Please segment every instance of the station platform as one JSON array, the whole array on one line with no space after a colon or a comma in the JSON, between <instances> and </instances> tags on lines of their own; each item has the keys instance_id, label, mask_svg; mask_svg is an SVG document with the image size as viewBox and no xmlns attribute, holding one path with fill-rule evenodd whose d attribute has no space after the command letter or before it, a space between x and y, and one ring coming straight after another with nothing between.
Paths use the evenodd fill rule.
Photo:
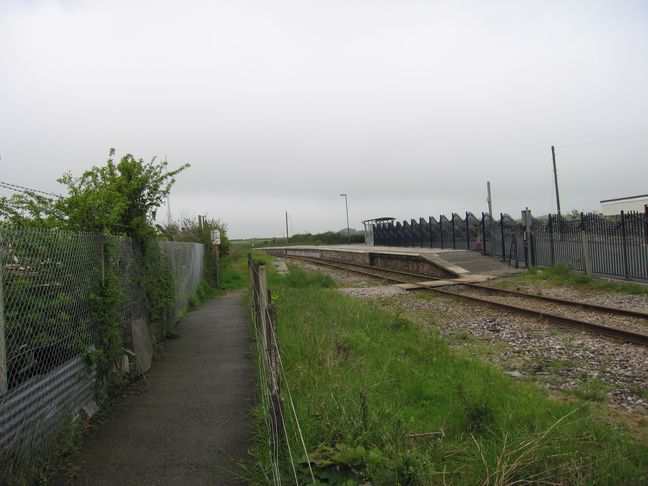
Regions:
<instances>
[{"instance_id":1,"label":"station platform","mask_svg":"<svg viewBox=\"0 0 648 486\"><path fill-rule=\"evenodd\" d=\"M405 270L433 277L441 277L454 278L476 275L484 276L489 279L507 276L525 271L508 265L498 257L484 255L476 251L417 247L413 248L358 245L331 245L311 246L287 246L264 248L268 253L277 256L298 256L333 260L343 262L371 265L388 269Z\"/></svg>"}]
</instances>

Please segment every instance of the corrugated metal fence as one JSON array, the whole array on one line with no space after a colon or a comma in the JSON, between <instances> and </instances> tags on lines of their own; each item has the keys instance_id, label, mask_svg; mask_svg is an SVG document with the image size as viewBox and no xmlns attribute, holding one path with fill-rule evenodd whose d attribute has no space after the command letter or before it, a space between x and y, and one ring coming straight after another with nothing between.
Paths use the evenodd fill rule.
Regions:
<instances>
[{"instance_id":1,"label":"corrugated metal fence","mask_svg":"<svg viewBox=\"0 0 648 486\"><path fill-rule=\"evenodd\" d=\"M145 294L140 282L143 265L142 258L131 239L87 233L37 229L17 229L0 226L0 483L4 483L45 458L46 444L82 410L93 413L97 375L91 363L94 348L102 349L97 330L93 322L91 300L106 272L113 271L117 278L120 295L118 313L122 323L124 348L130 351L132 363L121 363L128 369L142 371L141 333L148 334ZM163 258L173 274L175 320L187 309L190 296L196 291L202 275L204 248L202 244L162 241ZM113 257L107 262L104 256L105 245L110 246Z\"/></svg>"}]
</instances>

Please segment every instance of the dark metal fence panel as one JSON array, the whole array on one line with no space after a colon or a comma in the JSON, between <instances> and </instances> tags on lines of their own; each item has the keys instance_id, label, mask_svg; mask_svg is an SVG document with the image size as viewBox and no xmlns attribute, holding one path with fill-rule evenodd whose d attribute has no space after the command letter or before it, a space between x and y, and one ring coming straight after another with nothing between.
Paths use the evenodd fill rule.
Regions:
<instances>
[{"instance_id":1,"label":"dark metal fence panel","mask_svg":"<svg viewBox=\"0 0 648 486\"><path fill-rule=\"evenodd\" d=\"M466 219L467 241L467 247L472 250L483 251L482 222L472 213L467 211L466 215Z\"/></svg>"},{"instance_id":2,"label":"dark metal fence panel","mask_svg":"<svg viewBox=\"0 0 648 486\"><path fill-rule=\"evenodd\" d=\"M525 266L528 259L538 265L550 266L559 263L568 264L573 270L586 271L583 235L587 238L587 245L591 270L595 274L625 277L631 279L648 280L648 213L631 212L609 217L591 213L574 218L558 217L554 215L532 221L528 244L528 252L525 251L524 228L522 223L505 214L496 219L485 213L479 218L468 212L463 217L453 212L451 219L442 214L438 219L431 217L426 220L422 219L375 225L375 243L391 246L468 249L499 257L512 265Z\"/></svg>"},{"instance_id":3,"label":"dark metal fence panel","mask_svg":"<svg viewBox=\"0 0 648 486\"><path fill-rule=\"evenodd\" d=\"M605 218L599 215L593 214L588 214L582 216L582 221L583 229L586 233L589 239L590 256L592 264L592 272L600 274L611 275L620 275L624 274L623 255L622 245L623 245L621 222L620 218Z\"/></svg>"},{"instance_id":4,"label":"dark metal fence panel","mask_svg":"<svg viewBox=\"0 0 648 486\"><path fill-rule=\"evenodd\" d=\"M453 213L451 221L452 222L453 238L453 249L466 249L466 240L465 221L459 214Z\"/></svg>"},{"instance_id":5,"label":"dark metal fence panel","mask_svg":"<svg viewBox=\"0 0 648 486\"><path fill-rule=\"evenodd\" d=\"M421 236L420 243L421 248L426 247L430 247L431 238L429 225L427 221L423 218L419 218L419 223L418 223Z\"/></svg>"},{"instance_id":6,"label":"dark metal fence panel","mask_svg":"<svg viewBox=\"0 0 648 486\"><path fill-rule=\"evenodd\" d=\"M405 246L405 241L404 228L402 223L398 221L395 225L394 231L395 235L395 246L399 246L400 247Z\"/></svg>"},{"instance_id":7,"label":"dark metal fence panel","mask_svg":"<svg viewBox=\"0 0 648 486\"><path fill-rule=\"evenodd\" d=\"M503 260L517 266L526 264L524 256L524 229L522 223L515 221L510 215L502 214L500 221L500 232L503 243L502 249L503 253Z\"/></svg>"},{"instance_id":8,"label":"dark metal fence panel","mask_svg":"<svg viewBox=\"0 0 648 486\"><path fill-rule=\"evenodd\" d=\"M440 222L435 219L434 217L430 216L429 219L429 226L431 234L431 239L430 248L441 248L441 231Z\"/></svg>"},{"instance_id":9,"label":"dark metal fence panel","mask_svg":"<svg viewBox=\"0 0 648 486\"><path fill-rule=\"evenodd\" d=\"M499 221L496 221L487 213L483 215L483 223L482 223L485 242L485 253L489 255L497 255L502 256L501 233L499 226Z\"/></svg>"},{"instance_id":10,"label":"dark metal fence panel","mask_svg":"<svg viewBox=\"0 0 648 486\"><path fill-rule=\"evenodd\" d=\"M648 218L645 213L635 212L623 213L623 220L625 232L625 245L627 248L627 273L629 278L644 279L648 279L648 247L646 230L648 223Z\"/></svg>"}]
</instances>

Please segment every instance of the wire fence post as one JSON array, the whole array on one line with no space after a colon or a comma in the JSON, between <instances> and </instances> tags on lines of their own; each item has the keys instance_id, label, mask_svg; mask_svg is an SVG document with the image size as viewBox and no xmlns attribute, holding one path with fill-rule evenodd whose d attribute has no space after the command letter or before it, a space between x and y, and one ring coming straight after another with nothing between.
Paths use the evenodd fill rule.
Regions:
<instances>
[{"instance_id":1,"label":"wire fence post","mask_svg":"<svg viewBox=\"0 0 648 486\"><path fill-rule=\"evenodd\" d=\"M267 312L268 300L267 277L265 265L258 265L258 290L259 312L259 322L260 326L259 328L263 341L264 348L268 349L267 336Z\"/></svg>"},{"instance_id":2,"label":"wire fence post","mask_svg":"<svg viewBox=\"0 0 648 486\"><path fill-rule=\"evenodd\" d=\"M443 215L440 215L439 222L440 242L441 249L444 249L443 230Z\"/></svg>"},{"instance_id":3,"label":"wire fence post","mask_svg":"<svg viewBox=\"0 0 648 486\"><path fill-rule=\"evenodd\" d=\"M552 266L556 264L555 257L554 239L553 234L553 228L552 217L550 213L548 216L548 225L550 240L550 254L551 264Z\"/></svg>"},{"instance_id":4,"label":"wire fence post","mask_svg":"<svg viewBox=\"0 0 648 486\"><path fill-rule=\"evenodd\" d=\"M504 222L504 218L503 213L500 213L500 226L501 240L502 258L502 262L506 262L505 241Z\"/></svg>"},{"instance_id":5,"label":"wire fence post","mask_svg":"<svg viewBox=\"0 0 648 486\"><path fill-rule=\"evenodd\" d=\"M418 224L419 228L420 243L420 247L423 248L424 244L424 234L423 227L422 218L419 218Z\"/></svg>"},{"instance_id":6,"label":"wire fence post","mask_svg":"<svg viewBox=\"0 0 648 486\"><path fill-rule=\"evenodd\" d=\"M0 397L7 393L8 388L7 373L6 349L5 342L5 326L4 315L3 292L3 287L2 268L0 265Z\"/></svg>"},{"instance_id":7,"label":"wire fence post","mask_svg":"<svg viewBox=\"0 0 648 486\"><path fill-rule=\"evenodd\" d=\"M629 268L628 255L626 235L625 220L625 214L622 209L620 213L621 219L622 243L623 254L624 266L624 274L626 279L630 278L629 277Z\"/></svg>"},{"instance_id":8,"label":"wire fence post","mask_svg":"<svg viewBox=\"0 0 648 486\"><path fill-rule=\"evenodd\" d=\"M267 335L266 340L268 344L267 348L269 369L271 410L273 424L276 431L277 442L281 441L281 434L278 432L284 429L283 413L283 402L281 397L280 380L280 373L279 354L277 334L277 326L276 309L274 305L270 303L267 308ZM269 299L271 303L270 293L268 293Z\"/></svg>"},{"instance_id":9,"label":"wire fence post","mask_svg":"<svg viewBox=\"0 0 648 486\"><path fill-rule=\"evenodd\" d=\"M485 214L486 213L482 212L482 240L483 254L485 255L487 254L486 247L486 239L485 220Z\"/></svg>"}]
</instances>

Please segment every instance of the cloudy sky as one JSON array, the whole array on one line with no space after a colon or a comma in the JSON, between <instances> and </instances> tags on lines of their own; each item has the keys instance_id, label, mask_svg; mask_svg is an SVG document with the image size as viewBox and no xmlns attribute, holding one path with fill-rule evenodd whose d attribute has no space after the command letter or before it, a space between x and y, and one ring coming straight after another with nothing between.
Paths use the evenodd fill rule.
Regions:
<instances>
[{"instance_id":1,"label":"cloudy sky","mask_svg":"<svg viewBox=\"0 0 648 486\"><path fill-rule=\"evenodd\" d=\"M55 179L67 170L77 173L105 160L109 147L147 159L166 156L173 166L187 161L193 166L179 177L171 198L173 217L206 214L228 222L231 237L278 236L284 232L284 210L289 212L291 233L344 228L344 200L339 194L348 192L351 226L360 227L360 220L379 216L412 217L486 210L485 181L492 181L494 211L516 214L526 205L539 215L555 209L550 146L556 144L562 209L599 209L599 200L648 193L648 1L558 1L270 0L192 1L130 0L0 0L0 180L52 192L61 190Z\"/></svg>"}]
</instances>

